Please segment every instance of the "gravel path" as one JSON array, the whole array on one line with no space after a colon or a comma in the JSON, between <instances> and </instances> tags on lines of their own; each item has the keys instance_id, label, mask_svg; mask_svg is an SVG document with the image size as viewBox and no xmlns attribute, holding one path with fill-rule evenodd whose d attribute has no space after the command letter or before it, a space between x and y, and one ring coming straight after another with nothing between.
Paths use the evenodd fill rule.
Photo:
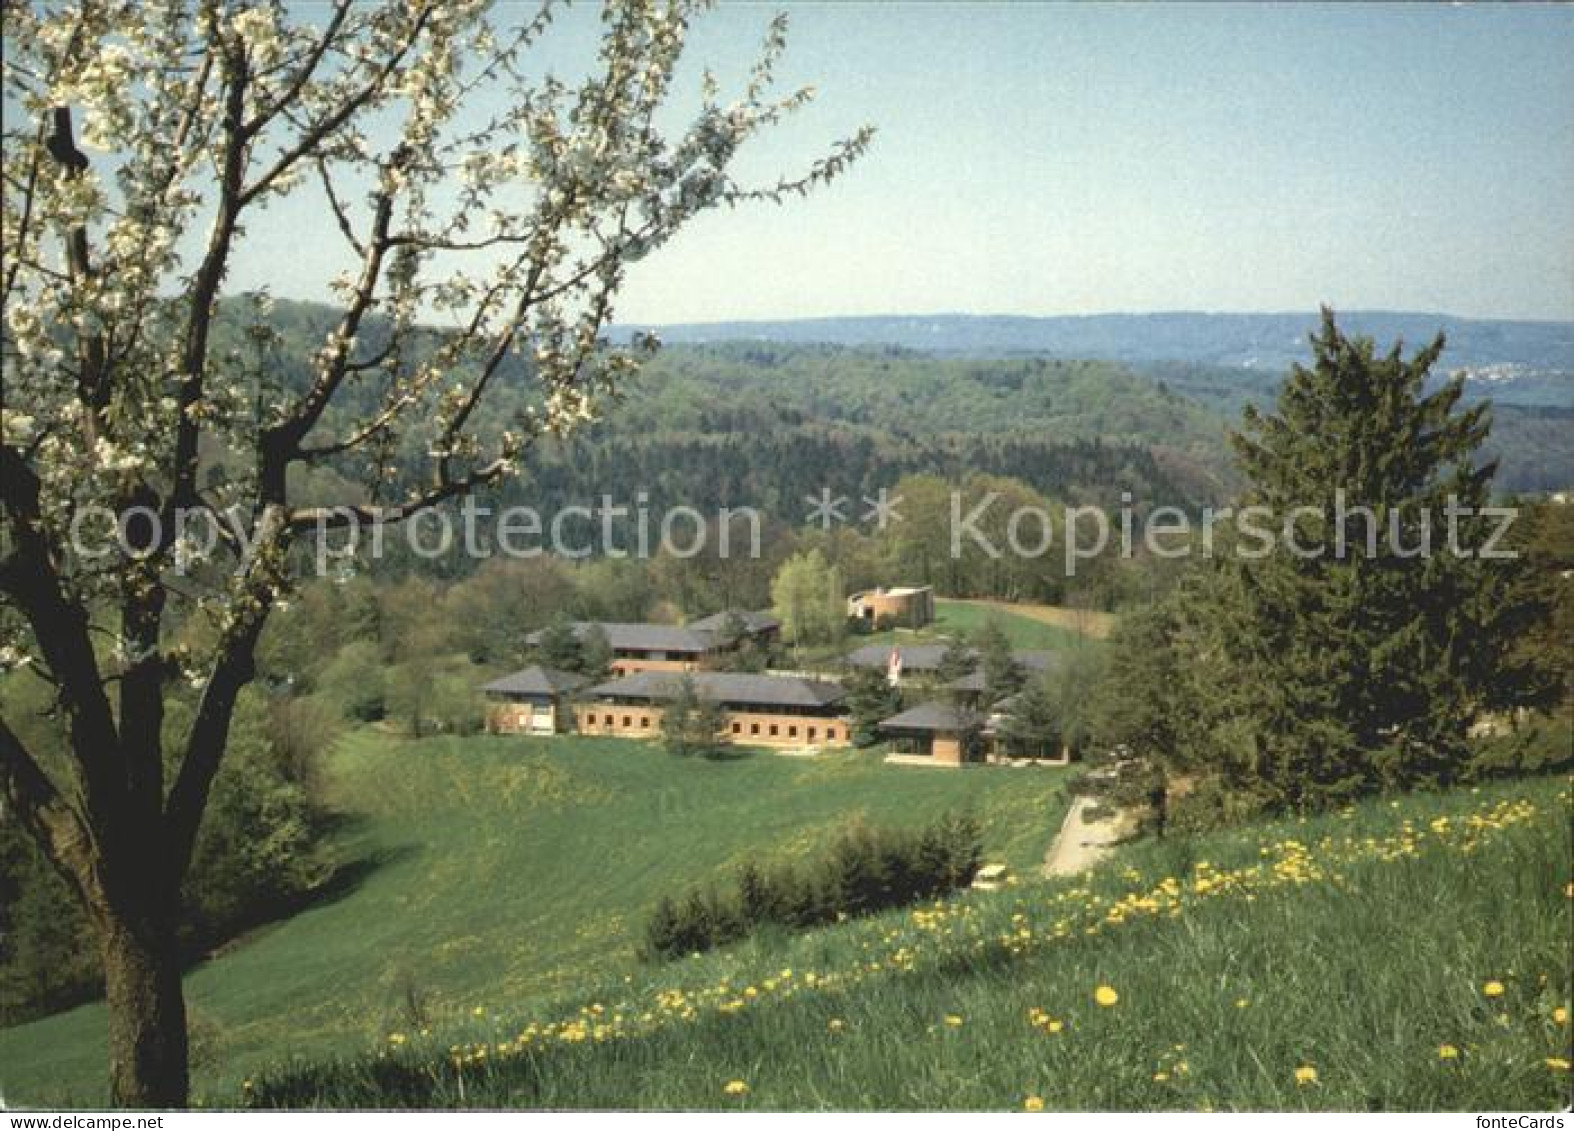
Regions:
<instances>
[{"instance_id":1,"label":"gravel path","mask_svg":"<svg viewBox=\"0 0 1574 1131\"><path fill-rule=\"evenodd\" d=\"M1094 804L1093 798L1079 797L1074 801L1045 857L1043 872L1045 876L1061 876L1078 874L1090 868L1107 856L1112 850L1112 845L1122 834L1122 821L1119 816L1089 823L1083 820L1084 812Z\"/></svg>"}]
</instances>

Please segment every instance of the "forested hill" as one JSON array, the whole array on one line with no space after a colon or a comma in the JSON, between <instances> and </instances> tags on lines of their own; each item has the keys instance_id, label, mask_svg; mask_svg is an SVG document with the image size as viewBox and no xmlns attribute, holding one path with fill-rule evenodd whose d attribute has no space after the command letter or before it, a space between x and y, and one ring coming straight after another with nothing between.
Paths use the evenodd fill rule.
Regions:
<instances>
[{"instance_id":1,"label":"forested hill","mask_svg":"<svg viewBox=\"0 0 1574 1131\"><path fill-rule=\"evenodd\" d=\"M1104 360L939 357L901 348L732 342L668 346L648 365L629 395L591 435L600 438L623 437L620 459L648 459L645 472L659 471L667 441L681 439L686 446L678 463L697 459L714 465L699 492L706 502L728 481L768 496L800 497L797 471L822 476L831 467L838 491L873 488L911 470L951 474L959 468L1016 476L1053 495L1106 501L1123 489L1150 501L1189 503L1219 499L1230 491L1230 468L1224 437L1247 403L1271 404L1282 375L1189 363L1126 364ZM1529 404L1494 396L1496 425L1487 450L1502 461L1498 484L1508 490L1549 490L1574 482L1574 406L1537 400L1528 388Z\"/></svg>"},{"instance_id":2,"label":"forested hill","mask_svg":"<svg viewBox=\"0 0 1574 1131\"><path fill-rule=\"evenodd\" d=\"M1264 314L1164 313L1042 317L945 314L925 316L855 316L773 321L739 321L622 328L655 329L665 342L684 343L747 341L854 346L896 346L930 353L982 357L1034 354L1064 358L1093 358L1132 363L1175 361L1279 372L1307 356L1306 336L1318 328L1318 311L1303 312ZM1340 311L1340 325L1346 332L1371 336L1382 344L1401 339L1412 345L1423 344L1442 330L1448 337L1447 367L1505 375L1574 374L1574 323L1465 319L1436 313Z\"/></svg>"},{"instance_id":3,"label":"forested hill","mask_svg":"<svg viewBox=\"0 0 1574 1131\"><path fill-rule=\"evenodd\" d=\"M1018 478L1053 498L1114 504L1123 490L1144 501L1195 504L1228 494L1222 418L1196 402L1114 364L1098 362L940 360L902 352L740 345L663 349L603 420L568 443L543 447L520 490L539 499L567 498L589 486L616 494L646 491L656 503L681 501L704 508L745 503L777 513L799 513L804 498L828 488L836 495L870 495L908 474L934 474L958 480L973 472Z\"/></svg>"},{"instance_id":4,"label":"forested hill","mask_svg":"<svg viewBox=\"0 0 1574 1131\"><path fill-rule=\"evenodd\" d=\"M1202 405L1116 363L1083 360L934 358L910 351L738 343L729 345L672 347L659 353L643 372L636 393L609 415L610 427L639 431L735 432L812 423L839 424L917 437L952 434L1032 434L1047 438L1165 445L1203 455L1217 446L1221 419Z\"/></svg>"},{"instance_id":5,"label":"forested hill","mask_svg":"<svg viewBox=\"0 0 1574 1131\"><path fill-rule=\"evenodd\" d=\"M906 474L925 472L957 477L971 471L1017 477L1053 498L1111 502L1124 490L1143 501L1190 504L1226 498L1231 492L1225 433L1248 401L1270 402L1282 374L1189 362L1126 363L1110 360L941 356L905 348L737 341L712 344L672 344L660 352L599 422L568 443L543 446L532 460L527 482L510 489L544 505L645 491L658 504L792 506L826 486L838 493L872 492ZM1514 490L1547 490L1574 483L1574 408L1526 387L1529 404L1506 403L1499 397L1492 451L1504 459L1499 485ZM279 301L268 320L280 337L267 368L280 386L297 385L333 314L325 307ZM521 371L510 376L484 411L496 427L506 427L530 393ZM379 392L368 383L350 394L373 403ZM1568 379L1547 378L1555 395ZM364 334L375 349L377 327ZM416 452L423 438L405 438Z\"/></svg>"},{"instance_id":6,"label":"forested hill","mask_svg":"<svg viewBox=\"0 0 1574 1131\"><path fill-rule=\"evenodd\" d=\"M547 507L610 495L626 499L644 491L654 505L753 505L797 516L805 495L872 493L907 474L930 473L957 478L972 472L1012 476L1057 499L1114 503L1124 490L1140 500L1188 505L1227 495L1223 415L1117 363L1034 359L941 359L901 350L747 344L675 346L659 351L599 421L565 442L543 442L529 461L526 478L504 493ZM265 364L266 384L282 392L305 383L308 359L332 323L328 307L278 301L266 319L277 337ZM477 418L482 428L506 428L530 396L531 385L514 360ZM377 377L346 390L346 404L363 410L380 402ZM245 355L238 324L256 316L237 305L226 312L225 343ZM373 322L362 335L368 352L379 348L379 327ZM422 451L423 436L403 437L412 457ZM322 427L330 435L341 425L328 418Z\"/></svg>"}]
</instances>

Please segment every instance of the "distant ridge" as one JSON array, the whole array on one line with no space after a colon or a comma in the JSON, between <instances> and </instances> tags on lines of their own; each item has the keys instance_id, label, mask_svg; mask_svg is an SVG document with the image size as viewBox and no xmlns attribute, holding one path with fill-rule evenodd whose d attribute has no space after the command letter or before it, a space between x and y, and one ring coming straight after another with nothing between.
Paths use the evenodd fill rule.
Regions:
<instances>
[{"instance_id":1,"label":"distant ridge","mask_svg":"<svg viewBox=\"0 0 1574 1131\"><path fill-rule=\"evenodd\" d=\"M1200 313L1099 314L1039 317L948 314L860 316L659 325L631 324L614 328L613 337L621 339L636 330L655 330L664 341L679 343L751 341L867 347L890 346L938 354L988 357L1031 354L1064 358L1095 358L1135 363L1168 361L1278 371L1307 356L1306 337L1318 327L1318 313L1310 312L1260 314ZM1468 369L1487 379L1574 372L1574 321L1527 321L1472 319L1419 312L1351 311L1338 313L1343 330L1373 336L1381 346L1402 338L1409 348L1424 344L1441 329L1449 339L1443 365L1449 370Z\"/></svg>"}]
</instances>

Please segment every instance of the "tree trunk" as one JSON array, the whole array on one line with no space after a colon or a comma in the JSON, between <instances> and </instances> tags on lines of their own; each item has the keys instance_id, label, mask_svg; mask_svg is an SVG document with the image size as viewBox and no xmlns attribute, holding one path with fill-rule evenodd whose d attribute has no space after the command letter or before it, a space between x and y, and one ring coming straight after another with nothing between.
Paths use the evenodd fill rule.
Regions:
<instances>
[{"instance_id":1,"label":"tree trunk","mask_svg":"<svg viewBox=\"0 0 1574 1131\"><path fill-rule=\"evenodd\" d=\"M116 1107L143 1108L183 1107L187 1103L189 1083L187 1027L179 957L172 916L151 916L139 921L111 920L104 932L103 949L109 1022L111 1101Z\"/></svg>"}]
</instances>

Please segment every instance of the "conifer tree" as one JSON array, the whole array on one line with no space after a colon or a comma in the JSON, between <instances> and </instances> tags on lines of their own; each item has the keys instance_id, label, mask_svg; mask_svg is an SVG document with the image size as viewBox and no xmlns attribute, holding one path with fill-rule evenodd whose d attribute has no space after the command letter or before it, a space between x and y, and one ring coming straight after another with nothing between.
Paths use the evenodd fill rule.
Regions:
<instances>
[{"instance_id":1,"label":"conifer tree","mask_svg":"<svg viewBox=\"0 0 1574 1131\"><path fill-rule=\"evenodd\" d=\"M579 671L583 661L583 643L573 624L560 614L540 633L534 651L536 660L541 666L562 671Z\"/></svg>"},{"instance_id":2,"label":"conifer tree","mask_svg":"<svg viewBox=\"0 0 1574 1131\"><path fill-rule=\"evenodd\" d=\"M965 638L958 636L949 641L940 658L936 671L936 678L942 683L949 683L968 675L974 670L978 662L978 655Z\"/></svg>"},{"instance_id":3,"label":"conifer tree","mask_svg":"<svg viewBox=\"0 0 1574 1131\"><path fill-rule=\"evenodd\" d=\"M1466 765L1468 727L1485 713L1542 700L1546 690L1532 668L1510 659L1512 640L1535 613L1524 598L1523 571L1516 562L1482 558L1497 520L1484 515L1495 465L1477 457L1490 426L1489 406L1461 407L1462 376L1432 387L1431 370L1445 347L1442 335L1406 360L1399 344L1380 356L1369 338L1346 338L1325 309L1310 367L1294 366L1270 414L1250 407L1232 445L1249 487L1243 502L1272 514L1270 523L1241 521L1240 538L1210 581L1210 599L1195 610L1200 662L1217 674L1206 697L1219 767L1272 805L1323 805L1378 788L1447 783ZM1282 533L1266 553L1250 528Z\"/></svg>"},{"instance_id":4,"label":"conifer tree","mask_svg":"<svg viewBox=\"0 0 1574 1131\"><path fill-rule=\"evenodd\" d=\"M883 669L855 666L850 668L843 682L846 693L845 704L849 715L851 735L855 745L862 747L871 745L878 740L877 725L880 721L898 713L903 708L900 692L891 685Z\"/></svg>"},{"instance_id":5,"label":"conifer tree","mask_svg":"<svg viewBox=\"0 0 1574 1131\"><path fill-rule=\"evenodd\" d=\"M610 671L614 653L610 640L604 627L599 624L592 624L586 628L579 640L577 666L569 669L594 680L605 679Z\"/></svg>"},{"instance_id":6,"label":"conifer tree","mask_svg":"<svg viewBox=\"0 0 1574 1131\"><path fill-rule=\"evenodd\" d=\"M1094 741L1088 757L1088 770L1073 783L1073 792L1095 799L1094 817L1125 811L1135 816L1138 829L1162 833L1168 819L1169 779L1175 772L1185 770L1196 749L1192 721L1195 711L1187 657L1181 642L1183 624L1175 603L1166 602L1123 616L1110 639L1110 659L1090 711Z\"/></svg>"},{"instance_id":7,"label":"conifer tree","mask_svg":"<svg viewBox=\"0 0 1574 1131\"><path fill-rule=\"evenodd\" d=\"M975 643L984 679L986 701L991 703L1021 690L1025 683L1026 673L1015 657L1008 637L996 620L990 619L977 633Z\"/></svg>"},{"instance_id":8,"label":"conifer tree","mask_svg":"<svg viewBox=\"0 0 1574 1131\"><path fill-rule=\"evenodd\" d=\"M1043 759L1058 757L1062 743L1061 727L1056 705L1042 680L1029 681L1001 710L1005 713L999 726L1007 756Z\"/></svg>"},{"instance_id":9,"label":"conifer tree","mask_svg":"<svg viewBox=\"0 0 1574 1131\"><path fill-rule=\"evenodd\" d=\"M700 754L710 756L718 751L723 720L721 711L716 703L699 695L693 676L684 675L678 684L675 693L665 706L660 726L661 737L666 748L670 753L681 755Z\"/></svg>"}]
</instances>

